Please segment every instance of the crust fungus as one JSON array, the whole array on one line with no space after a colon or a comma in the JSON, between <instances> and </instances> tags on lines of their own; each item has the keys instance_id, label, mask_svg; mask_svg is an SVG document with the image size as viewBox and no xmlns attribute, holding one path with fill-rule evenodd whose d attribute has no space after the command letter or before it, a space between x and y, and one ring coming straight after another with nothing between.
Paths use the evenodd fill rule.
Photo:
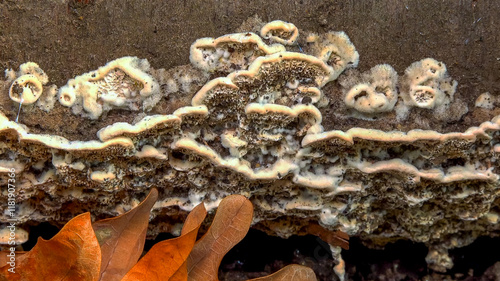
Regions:
<instances>
[{"instance_id":1,"label":"crust fungus","mask_svg":"<svg viewBox=\"0 0 500 281\"><path fill-rule=\"evenodd\" d=\"M324 61L332 70L330 74L329 81L335 80L346 68L353 68L357 66L359 61L359 55L349 38L344 32L329 32L315 38L314 42L310 48L310 53Z\"/></svg>"},{"instance_id":2,"label":"crust fungus","mask_svg":"<svg viewBox=\"0 0 500 281\"><path fill-rule=\"evenodd\" d=\"M62 105L72 108L74 113L94 119L99 118L103 112L107 112L113 108L126 108L136 111L141 109L143 100L150 96L159 94L159 86L155 79L146 72L151 68L146 60L142 60L135 57L124 57L113 61L95 71L89 72L71 79L68 83L59 90L59 100Z\"/></svg>"},{"instance_id":3,"label":"crust fungus","mask_svg":"<svg viewBox=\"0 0 500 281\"><path fill-rule=\"evenodd\" d=\"M268 23L262 27L260 33L263 38L267 39L271 39L271 40L284 45L293 45L295 44L299 34L299 32L297 28L294 24L285 22L280 20L276 20Z\"/></svg>"},{"instance_id":4,"label":"crust fungus","mask_svg":"<svg viewBox=\"0 0 500 281\"><path fill-rule=\"evenodd\" d=\"M217 71L225 73L229 73L233 71L247 68L249 64L259 57L265 55L285 51L285 47L280 44L268 45L263 42L261 37L254 33L249 32L247 33L238 33L222 36L216 39L212 38L200 38L191 45L190 54L190 61L196 67L208 72L213 72Z\"/></svg>"},{"instance_id":5,"label":"crust fungus","mask_svg":"<svg viewBox=\"0 0 500 281\"><path fill-rule=\"evenodd\" d=\"M356 77L349 76L341 82L345 92L344 101L347 107L352 108L362 113L371 114L392 111L398 99L397 87L397 72L389 65L386 64L373 67L368 73L364 73L361 77Z\"/></svg>"},{"instance_id":6,"label":"crust fungus","mask_svg":"<svg viewBox=\"0 0 500 281\"><path fill-rule=\"evenodd\" d=\"M5 225L0 228L0 248L2 245L6 246L10 245L11 248L12 246L13 245L20 245L24 243L28 240L28 232L25 230L19 227L14 227L6 225Z\"/></svg>"},{"instance_id":7,"label":"crust fungus","mask_svg":"<svg viewBox=\"0 0 500 281\"><path fill-rule=\"evenodd\" d=\"M32 104L36 102L42 94L43 90L43 86L48 82L48 77L42 69L37 64L32 62L21 64L17 73L12 72L12 77L16 77L14 81L13 81L9 90L9 97L14 101L18 103L28 104Z\"/></svg>"},{"instance_id":8,"label":"crust fungus","mask_svg":"<svg viewBox=\"0 0 500 281\"><path fill-rule=\"evenodd\" d=\"M33 75L22 75L13 82L9 90L9 95L12 100L18 103L31 104L35 103L38 99L42 93L43 89L42 83Z\"/></svg>"},{"instance_id":9,"label":"crust fungus","mask_svg":"<svg viewBox=\"0 0 500 281\"><path fill-rule=\"evenodd\" d=\"M402 95L405 105L418 107L422 108L431 109L448 104L453 100L456 89L458 83L450 78L448 76L445 64L437 61L431 58L427 58L412 64L405 70L405 74L401 81L402 85L401 95Z\"/></svg>"},{"instance_id":10,"label":"crust fungus","mask_svg":"<svg viewBox=\"0 0 500 281\"><path fill-rule=\"evenodd\" d=\"M397 127L385 131L376 124L370 128L352 127L345 130L326 128L326 121L332 114L324 101L328 97L349 109L346 118L386 114L387 118L397 118L391 111L406 107L419 107L414 112L440 111L445 117L447 108L460 99L454 96L457 82L448 77L445 64L426 58L409 66L400 80L400 98L397 92L398 75L390 65L379 65L364 73L351 72L338 79L342 88L336 89L337 83L324 86L341 75L344 70L358 65L359 55L344 32L330 32L306 37L305 53L293 52L294 46L268 45L255 33L239 33L197 40L191 47L191 66L184 66L174 79L169 70L151 70L146 60L130 57L115 60L97 70L75 77L59 90L59 100L75 114L96 119L115 108L139 111L134 122L116 121L100 129L93 140L70 140L56 133L38 134L0 114L1 166L3 173L16 166L23 193L19 193L20 211L19 224L68 218L62 206L71 206L73 214L83 208L92 209L97 216L115 213L117 204L128 205L136 195L156 186L162 195L153 211L153 217L190 210L201 201L214 208L226 194L243 194L252 200L256 209L255 227L286 237L297 232L291 223L276 224L276 228L266 228L266 223L281 218L286 222L302 219L319 223L325 228L359 236L373 244L382 246L392 239L403 238L432 245L446 242L449 236L459 233L466 238L459 238L453 247L465 245L478 236L499 230L497 222L499 175L497 164L500 151L500 117L478 122L477 126L455 132L418 129L401 130ZM274 22L264 27L262 35L277 42L275 36L292 41L296 28L283 22ZM177 95L179 104L167 112L155 107L155 115L147 116L147 112L166 96ZM156 235L161 230L172 230L179 221L157 220L163 222L149 234ZM35 213L29 205L31 198L48 198L36 202L39 207ZM478 99L478 106L490 107L485 95ZM34 65L29 72L21 74L36 77ZM198 81L199 87L190 87L188 81ZM388 220L392 228L382 227ZM19 77L13 74L9 82ZM0 200L7 200L4 193Z\"/></svg>"}]
</instances>

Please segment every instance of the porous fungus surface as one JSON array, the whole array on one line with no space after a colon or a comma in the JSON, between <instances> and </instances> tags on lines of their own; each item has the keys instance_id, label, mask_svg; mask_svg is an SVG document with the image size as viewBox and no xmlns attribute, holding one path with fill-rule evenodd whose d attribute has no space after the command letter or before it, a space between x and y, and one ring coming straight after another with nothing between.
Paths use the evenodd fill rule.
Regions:
<instances>
[{"instance_id":1,"label":"porous fungus surface","mask_svg":"<svg viewBox=\"0 0 500 281\"><path fill-rule=\"evenodd\" d=\"M81 211L91 211L95 217L120 214L137 204L136 197L155 187L160 190L160 198L153 211L151 236L163 231L175 232L180 221L161 219L173 214L177 217L203 201L209 210L215 208L223 197L230 194L244 194L255 206L254 226L270 233L286 237L299 232L304 225L314 221L331 230L341 230L352 236L360 236L370 246L379 247L401 238L425 243L431 248L427 261L435 269L444 270L453 264L446 255L448 249L468 244L481 235L498 235L500 210L498 157L500 153L500 117L486 118L472 127L448 132L446 122L455 122L467 115L495 117L493 97L486 93L478 97L475 108L470 108L454 95L458 82L452 79L444 63L428 58L412 63L401 77L389 64L378 65L363 74L356 70L359 54L345 33L332 31L324 34L300 32L294 24L275 21L267 24L257 22L254 30L261 30L261 36L251 32L236 33L216 38L200 38L191 47L191 66L182 66L171 70L151 69L147 60L131 57L116 59L97 70L76 77L59 89L55 85L45 86L48 79L35 63L21 65L19 72L10 71L0 87L21 110L21 117L36 112L40 117L56 109L60 118L77 118L92 128L96 136L85 139L76 139L48 130L43 133L15 120L13 111L0 113L0 173L15 168L17 177L17 218L25 227L45 221L62 223ZM7 220L7 192L4 188L0 196L0 217ZM130 115L120 120L105 121L118 109ZM5 187L7 177L1 177L0 181Z\"/></svg>"}]
</instances>

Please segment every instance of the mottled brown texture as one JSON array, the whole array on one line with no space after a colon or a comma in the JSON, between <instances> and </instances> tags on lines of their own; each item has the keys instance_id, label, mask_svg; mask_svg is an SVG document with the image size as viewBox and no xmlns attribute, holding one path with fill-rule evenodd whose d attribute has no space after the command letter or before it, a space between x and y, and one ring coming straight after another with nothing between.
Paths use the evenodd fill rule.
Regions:
<instances>
[{"instance_id":1,"label":"mottled brown texture","mask_svg":"<svg viewBox=\"0 0 500 281\"><path fill-rule=\"evenodd\" d=\"M111 59L129 55L147 58L154 68L167 68L188 63L189 47L196 38L209 36L215 37L232 32L250 16L257 15L265 21L279 19L292 22L300 29L321 32L332 30L343 30L348 34L361 56L359 69L365 70L379 63L390 63L400 73L411 63L426 57L431 57L447 63L451 75L459 78L459 92L466 92L498 91L499 67L500 36L497 31L499 22L500 3L496 1L401 1L397 0L379 1L314 1L310 0L284 1L182 1L95 0L86 4L76 0L48 1L7 1L0 1L0 68L15 68L27 61L36 61L46 71L53 82L60 86L70 78L103 65Z\"/></svg>"}]
</instances>

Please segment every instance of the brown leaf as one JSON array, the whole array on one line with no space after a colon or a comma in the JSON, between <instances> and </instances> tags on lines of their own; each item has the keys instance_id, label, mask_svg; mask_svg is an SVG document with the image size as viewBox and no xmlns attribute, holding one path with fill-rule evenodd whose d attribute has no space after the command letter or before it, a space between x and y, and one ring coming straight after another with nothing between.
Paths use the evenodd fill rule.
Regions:
<instances>
[{"instance_id":1,"label":"brown leaf","mask_svg":"<svg viewBox=\"0 0 500 281\"><path fill-rule=\"evenodd\" d=\"M285 267L278 271L273 274L263 277L247 280L248 281L315 281L317 280L316 276L314 272L311 268L299 265L293 264Z\"/></svg>"},{"instance_id":2,"label":"brown leaf","mask_svg":"<svg viewBox=\"0 0 500 281\"><path fill-rule=\"evenodd\" d=\"M91 225L90 214L86 213L75 217L71 220L50 240L46 240L39 238L37 243L33 249L27 253L16 259L15 273L8 272L9 265L0 268L0 277L7 278L4 280L28 280L32 281L43 280L47 280L70 281L74 280L85 281L98 281L101 257L99 245Z\"/></svg>"},{"instance_id":3,"label":"brown leaf","mask_svg":"<svg viewBox=\"0 0 500 281\"><path fill-rule=\"evenodd\" d=\"M340 231L331 231L322 227L318 224L314 223L310 223L305 229L307 233L317 236L324 241L333 246L339 246L346 250L350 249L349 248L349 237L347 233Z\"/></svg>"},{"instance_id":4,"label":"brown leaf","mask_svg":"<svg viewBox=\"0 0 500 281\"><path fill-rule=\"evenodd\" d=\"M187 261L188 275L190 281L211 281L218 280L218 268L223 257L231 248L244 238L250 227L253 217L253 208L252 203L243 196L239 195L232 195L223 199L220 204L211 226L207 232L195 245Z\"/></svg>"},{"instance_id":5,"label":"brown leaf","mask_svg":"<svg viewBox=\"0 0 500 281\"><path fill-rule=\"evenodd\" d=\"M134 208L120 216L102 220L93 223L92 225L100 245L102 254L100 280L107 281L120 281L123 277L137 262L143 251L149 221L150 211L158 197L158 191L153 188L144 201Z\"/></svg>"},{"instance_id":6,"label":"brown leaf","mask_svg":"<svg viewBox=\"0 0 500 281\"><path fill-rule=\"evenodd\" d=\"M206 210L203 203L194 208L188 216L182 230L181 236L160 242L154 245L151 249L125 276L121 281L134 281L145 280L149 281L172 280L187 280L187 270L185 262L194 245L197 236L198 230L206 215Z\"/></svg>"},{"instance_id":7,"label":"brown leaf","mask_svg":"<svg viewBox=\"0 0 500 281\"><path fill-rule=\"evenodd\" d=\"M11 251L6 250L4 251L0 251L0 266L2 266L9 262L11 257L7 255L12 255L11 252ZM18 259L21 256L27 253L27 251L15 251L14 258L14 259Z\"/></svg>"}]
</instances>

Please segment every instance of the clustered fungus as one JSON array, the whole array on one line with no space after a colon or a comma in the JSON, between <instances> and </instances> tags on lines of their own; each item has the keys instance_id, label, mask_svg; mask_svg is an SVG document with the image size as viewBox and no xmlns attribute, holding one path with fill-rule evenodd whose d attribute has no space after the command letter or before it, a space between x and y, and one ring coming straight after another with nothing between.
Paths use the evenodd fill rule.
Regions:
<instances>
[{"instance_id":1,"label":"clustered fungus","mask_svg":"<svg viewBox=\"0 0 500 281\"><path fill-rule=\"evenodd\" d=\"M135 57L125 57L110 62L97 70L78 76L71 80L59 90L59 100L61 104L67 107L71 107L74 113L94 119L99 118L103 112L111 110L113 108L127 108L134 111L142 109L142 101L151 96L159 93L159 86L153 77L146 73L150 67L147 60L142 60Z\"/></svg>"},{"instance_id":2,"label":"clustered fungus","mask_svg":"<svg viewBox=\"0 0 500 281\"><path fill-rule=\"evenodd\" d=\"M17 103L29 104L33 104L39 99L42 94L43 90L43 86L48 82L48 77L42 69L37 64L32 62L28 62L21 65L17 74L12 71L6 71L7 76L14 78L9 90L9 97Z\"/></svg>"},{"instance_id":3,"label":"clustered fungus","mask_svg":"<svg viewBox=\"0 0 500 281\"><path fill-rule=\"evenodd\" d=\"M280 44L268 45L264 43L261 37L254 33L249 32L247 33L238 33L225 35L216 39L212 38L203 38L199 39L192 44L190 52L190 61L196 67L209 72L219 71L220 72L229 73L233 71L247 68L249 64L259 57L266 55L284 51L286 49Z\"/></svg>"},{"instance_id":4,"label":"clustered fungus","mask_svg":"<svg viewBox=\"0 0 500 281\"><path fill-rule=\"evenodd\" d=\"M372 114L377 113L392 111L398 99L398 94L396 89L398 76L395 70L390 65L384 64L373 67L368 73L364 73L361 77L350 77L342 82L343 87L345 92L344 101L347 107L352 108L362 113Z\"/></svg>"},{"instance_id":5,"label":"clustered fungus","mask_svg":"<svg viewBox=\"0 0 500 281\"><path fill-rule=\"evenodd\" d=\"M319 36L314 36L309 43L311 44L310 49L311 54L317 57L323 61L331 68L329 80L330 81L336 80L338 77L345 69L357 67L359 60L359 55L354 46L350 41L349 37L343 32L329 32Z\"/></svg>"},{"instance_id":6,"label":"clustered fungus","mask_svg":"<svg viewBox=\"0 0 500 281\"><path fill-rule=\"evenodd\" d=\"M453 100L457 85L457 82L448 77L447 70L445 64L437 61L431 58L426 58L411 65L405 70L405 74L402 80L402 89L401 93L406 105L430 109L438 107L449 103Z\"/></svg>"},{"instance_id":7,"label":"clustered fungus","mask_svg":"<svg viewBox=\"0 0 500 281\"><path fill-rule=\"evenodd\" d=\"M266 39L270 39L278 43L285 45L292 45L296 44L296 40L298 39L299 31L295 25L291 23L285 22L278 20L266 24L262 28L260 32L261 37Z\"/></svg>"},{"instance_id":8,"label":"clustered fungus","mask_svg":"<svg viewBox=\"0 0 500 281\"><path fill-rule=\"evenodd\" d=\"M363 74L354 70L359 60L359 55L345 32L309 33L302 39L295 25L279 21L258 24L253 30L261 30L262 37L252 32L235 33L216 38L200 38L191 45L191 66L181 66L170 70L151 69L147 60L129 57L114 60L97 70L75 77L57 91L61 105L72 108L66 113L94 119L105 119L108 111L118 109L138 112L133 122L118 121L101 128L91 140L69 140L62 135L31 133L29 127L12 121L0 112L0 133L4 138L1 148L0 173L14 167L18 172L19 224L69 218L65 208L92 209L95 216L116 215L135 202L133 197L156 186L161 195L153 211L152 218L189 211L203 200L210 211L228 194L243 194L255 205L254 227L285 237L295 234L304 225L315 222L330 230L340 230L352 236L359 236L370 245L381 246L392 240L405 239L425 243L434 249L427 260L437 270L451 267L446 250L471 243L477 236L500 231L497 222L499 174L496 162L500 156L500 116L459 133L417 129L408 131L353 127L347 130L325 129L328 103L342 104L348 108L347 118L369 119L380 114L405 119L410 110L435 111L443 115L457 100L455 92L458 83L449 77L444 63L428 58L412 64L401 78L388 64L377 65ZM47 79L35 63L27 63L18 73L10 72L8 81L0 81L4 90L10 86L14 102L25 91L38 98ZM157 219L158 224L149 230L152 237L162 231L176 231L179 221ZM493 108L492 97L485 94L475 103L480 108ZM336 96L326 84L338 78L340 87ZM39 83L16 80L31 74ZM336 271L343 272L341 259ZM14 83L30 89L21 91ZM1 193L0 200L5 201L8 195ZM56 86L47 87L53 95ZM455 239L456 243L446 244L449 239Z\"/></svg>"},{"instance_id":9,"label":"clustered fungus","mask_svg":"<svg viewBox=\"0 0 500 281\"><path fill-rule=\"evenodd\" d=\"M342 87L344 101L347 108L351 109L349 116L356 118L368 120L375 120L377 116L384 116L383 114L395 110L397 121L407 120L411 108L415 107L434 111L437 117L441 119L446 119L447 111L454 106L459 118L468 111L467 107L460 104L452 105L458 82L449 78L445 64L431 58L427 58L409 65L402 77L398 77L397 72L388 64L377 65L370 70L364 73L354 70L348 72L338 80Z\"/></svg>"}]
</instances>

